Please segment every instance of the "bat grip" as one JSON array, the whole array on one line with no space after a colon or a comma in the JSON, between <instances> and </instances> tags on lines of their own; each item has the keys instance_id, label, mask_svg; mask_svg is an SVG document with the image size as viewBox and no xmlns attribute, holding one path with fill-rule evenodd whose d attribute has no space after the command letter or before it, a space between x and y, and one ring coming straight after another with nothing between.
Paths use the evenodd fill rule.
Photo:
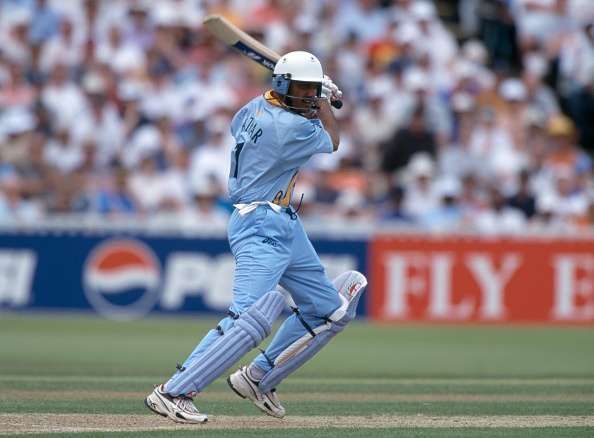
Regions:
<instances>
[{"instance_id":1,"label":"bat grip","mask_svg":"<svg viewBox=\"0 0 594 438\"><path fill-rule=\"evenodd\" d=\"M331 105L335 108L337 109L341 109L343 105L343 104L342 100L333 100L335 101L331 101Z\"/></svg>"}]
</instances>

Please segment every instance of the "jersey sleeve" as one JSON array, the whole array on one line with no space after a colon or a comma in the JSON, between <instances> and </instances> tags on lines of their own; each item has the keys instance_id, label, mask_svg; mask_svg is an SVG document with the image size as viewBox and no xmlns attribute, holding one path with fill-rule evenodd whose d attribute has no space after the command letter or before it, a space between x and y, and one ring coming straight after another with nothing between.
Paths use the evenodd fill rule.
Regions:
<instances>
[{"instance_id":1,"label":"jersey sleeve","mask_svg":"<svg viewBox=\"0 0 594 438\"><path fill-rule=\"evenodd\" d=\"M292 118L289 122L279 123L279 136L282 141L282 155L285 160L305 160L318 153L332 153L334 149L331 138L318 119L311 120L300 117L298 119Z\"/></svg>"},{"instance_id":2,"label":"jersey sleeve","mask_svg":"<svg viewBox=\"0 0 594 438\"><path fill-rule=\"evenodd\" d=\"M230 131L232 136L237 139L239 132L240 126L243 119L247 110L246 107L244 107L236 113L232 119L230 126Z\"/></svg>"}]
</instances>

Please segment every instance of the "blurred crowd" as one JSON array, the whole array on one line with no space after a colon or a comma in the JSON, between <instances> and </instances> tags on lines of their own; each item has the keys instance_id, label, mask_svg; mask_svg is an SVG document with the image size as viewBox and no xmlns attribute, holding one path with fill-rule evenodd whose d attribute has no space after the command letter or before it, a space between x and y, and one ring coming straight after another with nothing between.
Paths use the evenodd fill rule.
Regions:
<instances>
[{"instance_id":1,"label":"blurred crowd","mask_svg":"<svg viewBox=\"0 0 594 438\"><path fill-rule=\"evenodd\" d=\"M531 230L562 232L594 228L594 182L591 155L594 149L594 0L475 0L445 1L411 0L118 0L1 0L0 15L0 220L35 224L48 217L77 214L161 223L176 227L225 224L232 208L226 196L230 149L234 146L229 133L229 120L244 103L269 88L270 72L227 49L204 30L201 20L210 13L220 13L280 53L301 49L315 53L344 93L345 107L336 113L342 127L340 152L314 157L302 171L292 199L304 220L370 224L397 223L436 232L474 230L486 233L521 233Z\"/></svg>"}]
</instances>

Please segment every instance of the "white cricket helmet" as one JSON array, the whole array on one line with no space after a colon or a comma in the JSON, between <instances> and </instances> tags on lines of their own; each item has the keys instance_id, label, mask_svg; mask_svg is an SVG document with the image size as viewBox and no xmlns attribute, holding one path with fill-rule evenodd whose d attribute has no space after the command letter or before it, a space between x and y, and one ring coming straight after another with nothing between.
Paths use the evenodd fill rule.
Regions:
<instances>
[{"instance_id":1,"label":"white cricket helmet","mask_svg":"<svg viewBox=\"0 0 594 438\"><path fill-rule=\"evenodd\" d=\"M294 51L286 54L281 57L275 66L274 73L276 75L290 74L292 80L307 82L321 82L324 76L322 66L317 57L310 53L303 51Z\"/></svg>"},{"instance_id":2,"label":"white cricket helmet","mask_svg":"<svg viewBox=\"0 0 594 438\"><path fill-rule=\"evenodd\" d=\"M273 90L282 95L286 95L291 81L322 83L324 75L322 66L317 57L310 53L303 51L294 51L283 55L276 64L273 73Z\"/></svg>"},{"instance_id":3,"label":"white cricket helmet","mask_svg":"<svg viewBox=\"0 0 594 438\"><path fill-rule=\"evenodd\" d=\"M324 75L321 63L313 54L303 51L294 51L283 55L276 64L272 76L272 87L275 92L281 95L283 104L287 109L303 114L315 112L318 108L318 100L321 96L322 82ZM292 81L313 83L317 84L317 88L316 97L299 97L300 100L309 102L309 109L298 108L292 104L294 96L289 95L289 89Z\"/></svg>"}]
</instances>

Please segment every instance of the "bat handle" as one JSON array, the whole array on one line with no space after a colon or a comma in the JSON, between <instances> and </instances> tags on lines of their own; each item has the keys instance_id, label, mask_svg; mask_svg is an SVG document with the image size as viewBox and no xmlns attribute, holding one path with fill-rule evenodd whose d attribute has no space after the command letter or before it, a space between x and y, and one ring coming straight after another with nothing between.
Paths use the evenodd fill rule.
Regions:
<instances>
[{"instance_id":1,"label":"bat handle","mask_svg":"<svg viewBox=\"0 0 594 438\"><path fill-rule=\"evenodd\" d=\"M342 100L333 100L335 101L331 101L331 105L335 108L337 109L341 109L343 105L343 104Z\"/></svg>"}]
</instances>

